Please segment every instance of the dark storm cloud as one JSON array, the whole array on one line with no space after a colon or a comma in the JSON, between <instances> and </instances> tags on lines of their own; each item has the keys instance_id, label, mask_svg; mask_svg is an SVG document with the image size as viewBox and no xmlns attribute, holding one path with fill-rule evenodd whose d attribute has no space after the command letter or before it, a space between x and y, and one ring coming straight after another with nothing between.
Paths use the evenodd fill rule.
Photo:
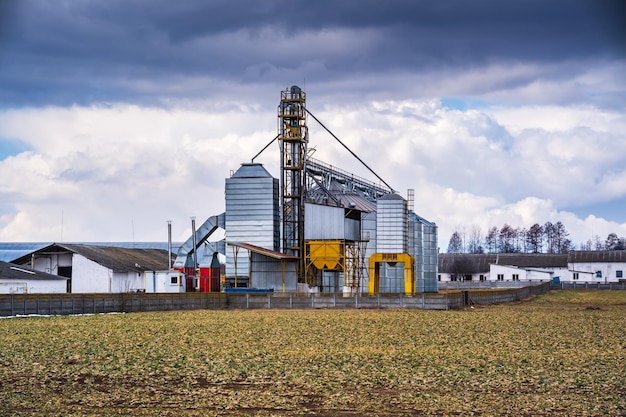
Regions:
<instances>
[{"instance_id":1,"label":"dark storm cloud","mask_svg":"<svg viewBox=\"0 0 626 417\"><path fill-rule=\"evenodd\" d=\"M149 0L92 2L84 1L4 0L0 9L0 105L59 104L117 101L139 102L171 97L190 97L206 95L226 84L285 84L308 77L319 82L350 82L356 77L391 77L398 73L476 68L493 62L514 63L547 63L563 61L623 60L626 54L625 2L612 0L578 1L405 1L382 2L371 0L337 1L183 1ZM563 74L545 74L549 77L557 77Z\"/></svg>"}]
</instances>

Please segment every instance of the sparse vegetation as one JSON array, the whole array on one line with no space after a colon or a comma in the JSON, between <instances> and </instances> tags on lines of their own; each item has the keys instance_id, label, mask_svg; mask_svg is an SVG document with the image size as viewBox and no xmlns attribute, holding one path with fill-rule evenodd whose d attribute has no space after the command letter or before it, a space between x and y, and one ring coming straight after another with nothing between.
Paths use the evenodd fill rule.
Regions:
<instances>
[{"instance_id":1,"label":"sparse vegetation","mask_svg":"<svg viewBox=\"0 0 626 417\"><path fill-rule=\"evenodd\" d=\"M450 415L617 416L626 414L626 325L626 291L560 291L526 302L455 311L384 310L248 311L199 311L4 319L0 323L0 415L27 416L105 415L110 416L184 415L233 416L438 416Z\"/></svg>"}]
</instances>

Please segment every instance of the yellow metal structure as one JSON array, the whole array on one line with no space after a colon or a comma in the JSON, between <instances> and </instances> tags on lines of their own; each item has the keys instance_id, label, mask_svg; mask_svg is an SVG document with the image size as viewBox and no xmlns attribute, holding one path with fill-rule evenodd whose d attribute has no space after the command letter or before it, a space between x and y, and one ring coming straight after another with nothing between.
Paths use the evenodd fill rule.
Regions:
<instances>
[{"instance_id":1,"label":"yellow metal structure","mask_svg":"<svg viewBox=\"0 0 626 417\"><path fill-rule=\"evenodd\" d=\"M412 255L404 253L375 253L370 256L369 261L369 273L368 292L372 294L379 292L380 282L380 269L379 264L383 262L391 264L401 262L404 264L404 276L405 292L407 295L411 295L415 293L414 259Z\"/></svg>"},{"instance_id":2,"label":"yellow metal structure","mask_svg":"<svg viewBox=\"0 0 626 417\"><path fill-rule=\"evenodd\" d=\"M345 249L344 242L339 240L312 240L306 242L307 266L313 265L320 270L326 269L329 270L333 270L344 271L345 267Z\"/></svg>"}]
</instances>

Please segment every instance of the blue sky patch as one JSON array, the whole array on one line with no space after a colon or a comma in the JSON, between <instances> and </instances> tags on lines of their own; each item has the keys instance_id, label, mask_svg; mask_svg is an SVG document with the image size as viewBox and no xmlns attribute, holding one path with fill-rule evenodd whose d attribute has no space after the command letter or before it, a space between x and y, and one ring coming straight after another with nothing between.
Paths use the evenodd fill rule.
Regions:
<instances>
[{"instance_id":1,"label":"blue sky patch","mask_svg":"<svg viewBox=\"0 0 626 417\"><path fill-rule=\"evenodd\" d=\"M489 107L488 103L482 100L472 98L460 97L443 97L441 100L442 107L464 111L471 109L483 109Z\"/></svg>"},{"instance_id":2,"label":"blue sky patch","mask_svg":"<svg viewBox=\"0 0 626 417\"><path fill-rule=\"evenodd\" d=\"M18 154L31 149L27 144L22 141L16 139L12 139L0 138L0 160L3 160L11 156L18 155Z\"/></svg>"}]
</instances>

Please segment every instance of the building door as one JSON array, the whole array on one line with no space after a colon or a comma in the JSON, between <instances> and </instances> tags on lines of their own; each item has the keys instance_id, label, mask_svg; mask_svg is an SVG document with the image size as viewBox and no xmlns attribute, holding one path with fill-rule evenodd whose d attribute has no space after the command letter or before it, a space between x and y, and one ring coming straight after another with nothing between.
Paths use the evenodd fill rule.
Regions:
<instances>
[{"instance_id":1,"label":"building door","mask_svg":"<svg viewBox=\"0 0 626 417\"><path fill-rule=\"evenodd\" d=\"M58 269L58 275L64 277L68 278L66 286L66 291L67 293L71 293L71 283L72 267L70 266L59 266Z\"/></svg>"}]
</instances>

